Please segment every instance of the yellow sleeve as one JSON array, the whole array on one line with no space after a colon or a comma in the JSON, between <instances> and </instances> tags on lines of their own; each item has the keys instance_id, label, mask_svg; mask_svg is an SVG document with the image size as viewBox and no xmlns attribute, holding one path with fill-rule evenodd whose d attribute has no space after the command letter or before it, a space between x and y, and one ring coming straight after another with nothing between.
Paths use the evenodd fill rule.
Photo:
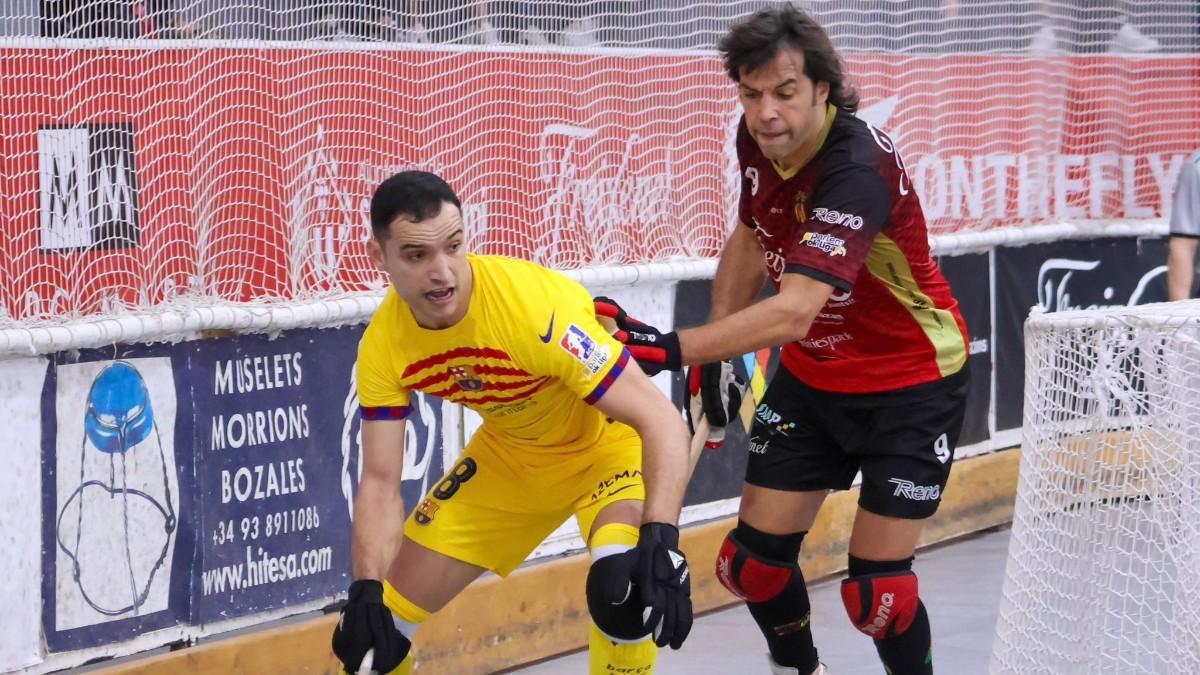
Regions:
<instances>
[{"instance_id":1,"label":"yellow sleeve","mask_svg":"<svg viewBox=\"0 0 1200 675\"><path fill-rule=\"evenodd\" d=\"M558 378L563 384L591 405L599 400L626 366L630 357L622 344L607 332L596 319L591 295L583 286L559 275L560 282L552 287L557 297L547 299L555 314L549 333L552 339L539 345L538 354L544 370Z\"/></svg>"},{"instance_id":2,"label":"yellow sleeve","mask_svg":"<svg viewBox=\"0 0 1200 675\"><path fill-rule=\"evenodd\" d=\"M356 369L356 382L362 420L405 419L411 411L409 390L401 386L398 374L399 370L395 361L399 357L383 338L382 332L372 323L364 333L359 348Z\"/></svg>"}]
</instances>

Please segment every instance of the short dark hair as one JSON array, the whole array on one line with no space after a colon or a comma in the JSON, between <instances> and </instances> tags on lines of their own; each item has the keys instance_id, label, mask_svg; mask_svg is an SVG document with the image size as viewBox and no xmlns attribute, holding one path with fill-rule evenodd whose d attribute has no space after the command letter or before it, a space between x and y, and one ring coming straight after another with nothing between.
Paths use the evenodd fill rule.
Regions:
<instances>
[{"instance_id":1,"label":"short dark hair","mask_svg":"<svg viewBox=\"0 0 1200 675\"><path fill-rule=\"evenodd\" d=\"M834 106L852 112L858 111L859 96L844 74L843 65L825 30L811 17L790 4L781 4L761 10L733 25L720 41L719 46L727 73L732 80L739 82L743 70L750 72L762 66L776 57L782 47L790 47L804 54L804 72L814 83L827 82L830 88L828 99Z\"/></svg>"},{"instance_id":2,"label":"short dark hair","mask_svg":"<svg viewBox=\"0 0 1200 675\"><path fill-rule=\"evenodd\" d=\"M411 170L395 174L379 185L373 194L370 205L370 217L373 234L379 241L387 238L390 226L399 216L417 223L438 216L444 204L449 203L461 209L461 203L451 187L437 175L423 171Z\"/></svg>"}]
</instances>

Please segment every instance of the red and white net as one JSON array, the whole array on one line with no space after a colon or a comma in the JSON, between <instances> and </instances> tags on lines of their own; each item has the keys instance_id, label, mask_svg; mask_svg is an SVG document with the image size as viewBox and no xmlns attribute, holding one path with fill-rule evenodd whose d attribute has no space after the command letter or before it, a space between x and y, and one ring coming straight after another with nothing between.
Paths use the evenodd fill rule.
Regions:
<instances>
[{"instance_id":1,"label":"red and white net","mask_svg":"<svg viewBox=\"0 0 1200 675\"><path fill-rule=\"evenodd\" d=\"M762 2L422 2L411 16L384 9L383 2L318 2L299 10L271 0L237 3L193 0L163 14L155 2L42 3L66 7L50 18L0 16L0 108L0 327L21 327L164 308L334 300L383 285L365 254L367 201L375 185L397 169L420 168L440 173L461 193L473 249L534 260L561 269L712 258L732 225L739 180L732 142L738 114L734 88L723 73L713 45L730 22ZM1200 98L1194 2L1138 3L1104 14L1068 10L1069 3L936 3L917 11L905 4L826 1L810 3L840 48L864 101L860 115L897 139L936 236L1047 224L1160 221L1184 156L1200 145Z\"/></svg>"}]
</instances>

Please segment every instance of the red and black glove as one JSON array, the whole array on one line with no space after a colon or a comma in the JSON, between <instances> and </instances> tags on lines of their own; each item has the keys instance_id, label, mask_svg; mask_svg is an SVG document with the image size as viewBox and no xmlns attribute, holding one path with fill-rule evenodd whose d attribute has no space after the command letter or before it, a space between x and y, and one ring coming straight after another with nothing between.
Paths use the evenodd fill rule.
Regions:
<instances>
[{"instance_id":1,"label":"red and black glove","mask_svg":"<svg viewBox=\"0 0 1200 675\"><path fill-rule=\"evenodd\" d=\"M624 344L645 373L652 376L664 370L677 371L682 370L682 356L678 336L675 332L664 333L649 325L632 318L613 300L600 295L594 299L595 311L596 315L610 320L617 326L613 336Z\"/></svg>"}]
</instances>

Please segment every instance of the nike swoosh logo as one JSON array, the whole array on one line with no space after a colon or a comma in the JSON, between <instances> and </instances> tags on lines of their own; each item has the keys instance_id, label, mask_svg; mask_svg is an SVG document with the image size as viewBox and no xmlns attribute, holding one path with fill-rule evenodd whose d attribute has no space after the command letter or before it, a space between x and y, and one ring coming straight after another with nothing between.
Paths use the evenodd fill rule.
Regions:
<instances>
[{"instance_id":1,"label":"nike swoosh logo","mask_svg":"<svg viewBox=\"0 0 1200 675\"><path fill-rule=\"evenodd\" d=\"M619 488L609 493L606 496L610 497L623 491L630 488L637 487L637 485L626 485Z\"/></svg>"},{"instance_id":2,"label":"nike swoosh logo","mask_svg":"<svg viewBox=\"0 0 1200 675\"><path fill-rule=\"evenodd\" d=\"M549 343L553 336L553 332L555 313L553 310L547 332L543 335L538 336L543 343Z\"/></svg>"}]
</instances>

